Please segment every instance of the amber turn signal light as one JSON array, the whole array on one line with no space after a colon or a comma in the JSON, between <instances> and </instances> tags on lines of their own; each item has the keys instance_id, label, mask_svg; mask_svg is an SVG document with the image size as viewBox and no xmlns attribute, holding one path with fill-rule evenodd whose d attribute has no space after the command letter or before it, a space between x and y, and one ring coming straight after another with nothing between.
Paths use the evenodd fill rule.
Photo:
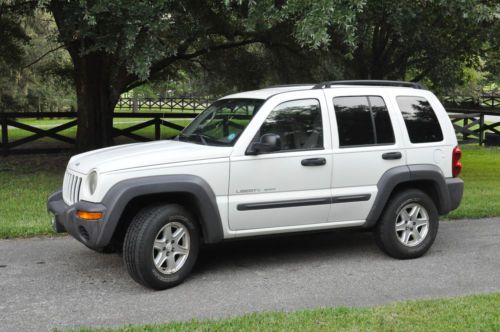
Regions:
<instances>
[{"instance_id":1,"label":"amber turn signal light","mask_svg":"<svg viewBox=\"0 0 500 332\"><path fill-rule=\"evenodd\" d=\"M102 218L103 217L103 213L101 212L94 212L80 211L75 212L80 219L89 220L98 220Z\"/></svg>"}]
</instances>

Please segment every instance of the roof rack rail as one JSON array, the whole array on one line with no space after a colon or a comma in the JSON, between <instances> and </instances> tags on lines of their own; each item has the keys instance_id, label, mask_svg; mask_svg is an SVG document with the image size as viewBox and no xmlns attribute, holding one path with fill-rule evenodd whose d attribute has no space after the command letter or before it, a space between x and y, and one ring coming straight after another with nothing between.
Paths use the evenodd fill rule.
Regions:
<instances>
[{"instance_id":1,"label":"roof rack rail","mask_svg":"<svg viewBox=\"0 0 500 332\"><path fill-rule=\"evenodd\" d=\"M276 88L289 87L303 86L307 86L311 85L315 86L315 83L298 83L294 84L281 84L269 86L264 89Z\"/></svg>"},{"instance_id":2,"label":"roof rack rail","mask_svg":"<svg viewBox=\"0 0 500 332\"><path fill-rule=\"evenodd\" d=\"M315 85L312 89L319 89L326 88L330 87L334 85L346 85L367 86L381 86L404 87L408 87L416 89L425 89L424 86L419 83L413 82L402 81L380 80L343 80L341 81L329 81L320 83Z\"/></svg>"}]
</instances>

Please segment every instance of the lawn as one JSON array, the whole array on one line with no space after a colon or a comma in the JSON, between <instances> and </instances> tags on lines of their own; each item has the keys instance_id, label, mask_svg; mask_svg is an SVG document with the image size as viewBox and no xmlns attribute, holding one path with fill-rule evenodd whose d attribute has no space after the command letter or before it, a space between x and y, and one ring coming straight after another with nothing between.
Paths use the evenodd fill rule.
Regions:
<instances>
[{"instance_id":1,"label":"lawn","mask_svg":"<svg viewBox=\"0 0 500 332\"><path fill-rule=\"evenodd\" d=\"M123 332L146 331L174 331L178 332L189 331L500 331L500 293L486 295L479 295L449 299L410 301L369 308L330 308L307 310L289 313L280 312L258 313L235 318L220 320L177 322L156 325L132 326L114 330L88 329L78 330L82 332L99 331L119 331Z\"/></svg>"},{"instance_id":2,"label":"lawn","mask_svg":"<svg viewBox=\"0 0 500 332\"><path fill-rule=\"evenodd\" d=\"M47 195L61 187L65 166L69 158L69 155L40 155L38 156L18 156L0 157L0 238L23 237L51 233L46 210Z\"/></svg>"},{"instance_id":3,"label":"lawn","mask_svg":"<svg viewBox=\"0 0 500 332\"><path fill-rule=\"evenodd\" d=\"M461 147L463 151L463 159L462 157L463 170L460 176L465 181L465 189L463 199L459 208L445 217L450 219L465 218L471 217L475 218L496 216L500 216L500 148L484 148L472 145L465 145Z\"/></svg>"},{"instance_id":4,"label":"lawn","mask_svg":"<svg viewBox=\"0 0 500 332\"><path fill-rule=\"evenodd\" d=\"M46 200L48 194L60 188L65 167L70 155L39 155L37 156L18 156L0 157L0 238L23 237L52 233L50 228L46 211ZM460 208L450 214L445 218L475 218L495 216L500 216L500 148L482 148L474 146L463 146L464 155L463 159L464 169L461 177L465 180L465 194Z\"/></svg>"}]
</instances>

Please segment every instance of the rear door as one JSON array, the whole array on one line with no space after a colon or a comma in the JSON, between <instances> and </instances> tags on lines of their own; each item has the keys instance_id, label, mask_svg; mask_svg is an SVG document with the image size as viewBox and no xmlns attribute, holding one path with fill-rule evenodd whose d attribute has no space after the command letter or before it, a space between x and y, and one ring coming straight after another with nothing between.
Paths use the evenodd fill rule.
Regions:
<instances>
[{"instance_id":1,"label":"rear door","mask_svg":"<svg viewBox=\"0 0 500 332\"><path fill-rule=\"evenodd\" d=\"M333 130L333 145L332 196L332 204L328 220L332 222L344 222L365 220L373 204L377 191L377 184L382 175L390 168L405 165L406 161L405 151L402 144L400 127L394 110L390 108L389 96L384 95L382 89L368 89L333 89L325 90L326 99L332 113L330 117Z\"/></svg>"}]
</instances>

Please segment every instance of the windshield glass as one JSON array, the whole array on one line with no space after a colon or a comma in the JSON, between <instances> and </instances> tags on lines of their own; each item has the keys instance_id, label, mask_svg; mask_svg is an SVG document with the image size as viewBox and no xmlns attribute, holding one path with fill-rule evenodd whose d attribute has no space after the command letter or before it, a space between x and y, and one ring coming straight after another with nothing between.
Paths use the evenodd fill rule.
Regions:
<instances>
[{"instance_id":1,"label":"windshield glass","mask_svg":"<svg viewBox=\"0 0 500 332\"><path fill-rule=\"evenodd\" d=\"M179 135L177 139L181 141L186 141L208 145L233 146L250 121L264 102L264 100L256 99L223 99L215 102L191 122Z\"/></svg>"}]
</instances>

